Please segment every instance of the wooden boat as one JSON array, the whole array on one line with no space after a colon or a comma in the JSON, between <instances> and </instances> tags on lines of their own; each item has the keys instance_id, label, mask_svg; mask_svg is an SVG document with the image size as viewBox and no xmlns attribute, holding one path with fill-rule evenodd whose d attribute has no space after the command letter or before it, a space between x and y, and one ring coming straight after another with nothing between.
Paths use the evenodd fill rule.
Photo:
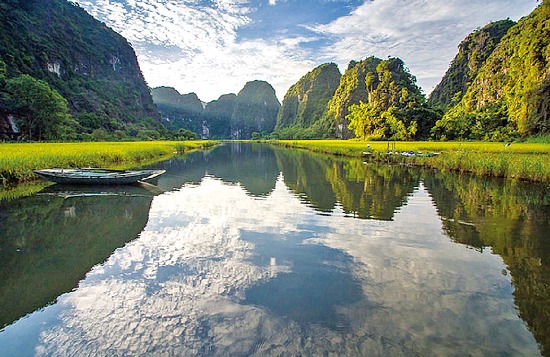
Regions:
<instances>
[{"instance_id":1,"label":"wooden boat","mask_svg":"<svg viewBox=\"0 0 550 357\"><path fill-rule=\"evenodd\" d=\"M54 168L52 169L35 170L34 172L38 175L49 180L57 183L66 184L95 185L115 185L128 184L151 179L165 173L165 170L112 170L97 168L84 168L68 169Z\"/></svg>"}]
</instances>

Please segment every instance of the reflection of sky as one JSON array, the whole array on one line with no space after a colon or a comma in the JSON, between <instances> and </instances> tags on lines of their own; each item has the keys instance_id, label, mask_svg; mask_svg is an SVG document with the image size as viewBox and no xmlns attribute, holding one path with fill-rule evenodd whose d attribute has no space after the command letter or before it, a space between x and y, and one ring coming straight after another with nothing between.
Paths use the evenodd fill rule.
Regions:
<instances>
[{"instance_id":1,"label":"reflection of sky","mask_svg":"<svg viewBox=\"0 0 550 357\"><path fill-rule=\"evenodd\" d=\"M147 226L138 239L117 250L106 263L93 269L74 292L61 296L57 304L13 325L0 335L0 347L7 338L17 336L30 324L41 330L35 352L39 355L129 355L142 354L191 356L266 355L319 355L330 352L340 355L459 355L538 354L536 343L515 311L509 276L502 275L503 264L498 256L475 251L453 243L445 236L430 197L422 186L409 198L408 203L397 212L394 221L356 220L338 211L329 216L318 215L292 195L280 177L274 191L266 198L248 197L242 187L207 176L201 183L155 197ZM349 287L360 286L361 297L339 304L326 300L347 328L341 329L316 319L298 321L288 307L281 308L277 300L296 287L284 286L285 278L309 274L314 277L322 269L329 273L352 274ZM277 287L269 304L255 299L251 294L266 286ZM341 285L329 280L307 285L316 289L326 289L327 294L343 294L330 289ZM324 295L303 291L315 304ZM57 313L57 323L43 324L48 316ZM279 249L269 257L269 246Z\"/></svg>"}]
</instances>

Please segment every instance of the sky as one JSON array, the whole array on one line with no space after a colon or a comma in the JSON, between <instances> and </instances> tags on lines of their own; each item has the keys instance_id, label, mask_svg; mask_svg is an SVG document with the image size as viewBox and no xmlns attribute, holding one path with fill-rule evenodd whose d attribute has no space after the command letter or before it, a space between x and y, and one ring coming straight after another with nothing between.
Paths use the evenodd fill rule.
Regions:
<instances>
[{"instance_id":1,"label":"sky","mask_svg":"<svg viewBox=\"0 0 550 357\"><path fill-rule=\"evenodd\" d=\"M277 96L281 102L291 85L320 64L331 62L336 63L343 74L351 60L359 61L372 55L384 59L389 56L401 58L414 76L425 94L429 94L445 73L457 52L457 46L469 33L491 22L509 18L515 21L528 14L540 3L535 0L101 0L77 0L78 4L92 15L125 37L134 49L147 84L151 87L166 86L173 87L183 94L194 92L205 102L217 99L223 94L239 92L248 81L265 80L275 88Z\"/></svg>"}]
</instances>

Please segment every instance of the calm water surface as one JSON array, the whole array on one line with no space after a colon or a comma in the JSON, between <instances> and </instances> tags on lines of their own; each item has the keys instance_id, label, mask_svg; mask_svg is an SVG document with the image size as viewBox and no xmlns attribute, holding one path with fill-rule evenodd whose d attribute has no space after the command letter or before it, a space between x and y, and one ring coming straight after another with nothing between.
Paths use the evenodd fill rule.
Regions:
<instances>
[{"instance_id":1,"label":"calm water surface","mask_svg":"<svg viewBox=\"0 0 550 357\"><path fill-rule=\"evenodd\" d=\"M162 163L167 172L152 186L104 188L79 188L54 185L35 196L0 204L0 329L0 356L158 355L189 356L319 356L332 355L445 356L550 355L550 196L547 187L429 172L400 166L378 165L256 145L234 144Z\"/></svg>"}]
</instances>

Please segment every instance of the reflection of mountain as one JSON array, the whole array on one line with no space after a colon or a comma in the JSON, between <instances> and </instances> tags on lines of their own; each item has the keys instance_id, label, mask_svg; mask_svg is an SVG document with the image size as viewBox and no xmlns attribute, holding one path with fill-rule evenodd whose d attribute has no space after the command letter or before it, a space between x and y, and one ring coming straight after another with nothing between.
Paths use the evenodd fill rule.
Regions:
<instances>
[{"instance_id":1,"label":"reflection of mountain","mask_svg":"<svg viewBox=\"0 0 550 357\"><path fill-rule=\"evenodd\" d=\"M332 214L319 214L286 185L282 173L277 177L274 190L260 199L251 195L240 182L241 172L230 167L248 168L249 164L235 165L231 159L238 149L221 150L225 163L210 164L215 155L190 155L180 168L160 177L165 183L196 178L199 184L180 185L177 190L157 196L152 203L147 224L137 239L116 250L104 263L91 269L72 292L60 296L55 303L20 320L0 332L0 355L56 355L282 356L329 356L538 355L539 349L527 326L517 315L510 275L502 275L504 265L499 256L468 249L447 239L432 199L422 183L408 196L408 187L414 183L416 171L398 167L393 175L381 167L368 167L351 161L338 164L310 155L312 166L320 171L301 171L309 183L316 174L328 182L322 186L327 194L333 193L336 208ZM387 220L355 219L341 212L359 212L368 218L374 203L365 210L358 204L368 178L392 192L372 194L372 202L385 199L390 207L373 214L390 216ZM253 147L243 147L247 160L256 161ZM343 180L340 185L330 180L337 176ZM210 168L200 170L199 160ZM306 187L303 192L321 192Z\"/></svg>"},{"instance_id":2,"label":"reflection of mountain","mask_svg":"<svg viewBox=\"0 0 550 357\"><path fill-rule=\"evenodd\" d=\"M0 328L9 324L23 316L52 302L59 296L74 289L89 270L109 257L115 249L136 238L146 224L152 197L146 190L131 186L123 188L109 189L109 196L105 189L93 192L76 192L72 189L65 194L67 198L62 197L59 192L49 192L21 200L16 200L0 205L0 286L0 300L2 304L0 311Z\"/></svg>"},{"instance_id":3,"label":"reflection of mountain","mask_svg":"<svg viewBox=\"0 0 550 357\"><path fill-rule=\"evenodd\" d=\"M217 147L214 152L210 153L197 152L180 159L175 158L166 162L163 167L168 172L159 178L158 185L165 189L172 189L181 187L186 182L199 183L204 176L208 175L216 177L228 182L241 185L251 196L267 196L275 187L279 171L272 148L267 145L233 143Z\"/></svg>"},{"instance_id":4,"label":"reflection of mountain","mask_svg":"<svg viewBox=\"0 0 550 357\"><path fill-rule=\"evenodd\" d=\"M419 182L419 171L410 168L392 167L385 165L367 165L359 160L334 159L328 156L316 155L300 151L283 149L276 151L277 160L285 179L285 182L290 189L310 203L315 208L324 212L331 212L339 203L345 213L358 218L373 218L383 220L391 220L396 209L404 204Z\"/></svg>"},{"instance_id":5,"label":"reflection of mountain","mask_svg":"<svg viewBox=\"0 0 550 357\"><path fill-rule=\"evenodd\" d=\"M524 184L464 176L436 174L427 174L425 182L437 206L439 214L443 219L444 228L454 241L480 249L489 246L495 254L500 255L510 270L514 287L515 302L519 309L520 316L528 325L545 353L550 354L550 272L550 241L547 236L550 231L550 209L548 192L544 187L538 188Z\"/></svg>"}]
</instances>

